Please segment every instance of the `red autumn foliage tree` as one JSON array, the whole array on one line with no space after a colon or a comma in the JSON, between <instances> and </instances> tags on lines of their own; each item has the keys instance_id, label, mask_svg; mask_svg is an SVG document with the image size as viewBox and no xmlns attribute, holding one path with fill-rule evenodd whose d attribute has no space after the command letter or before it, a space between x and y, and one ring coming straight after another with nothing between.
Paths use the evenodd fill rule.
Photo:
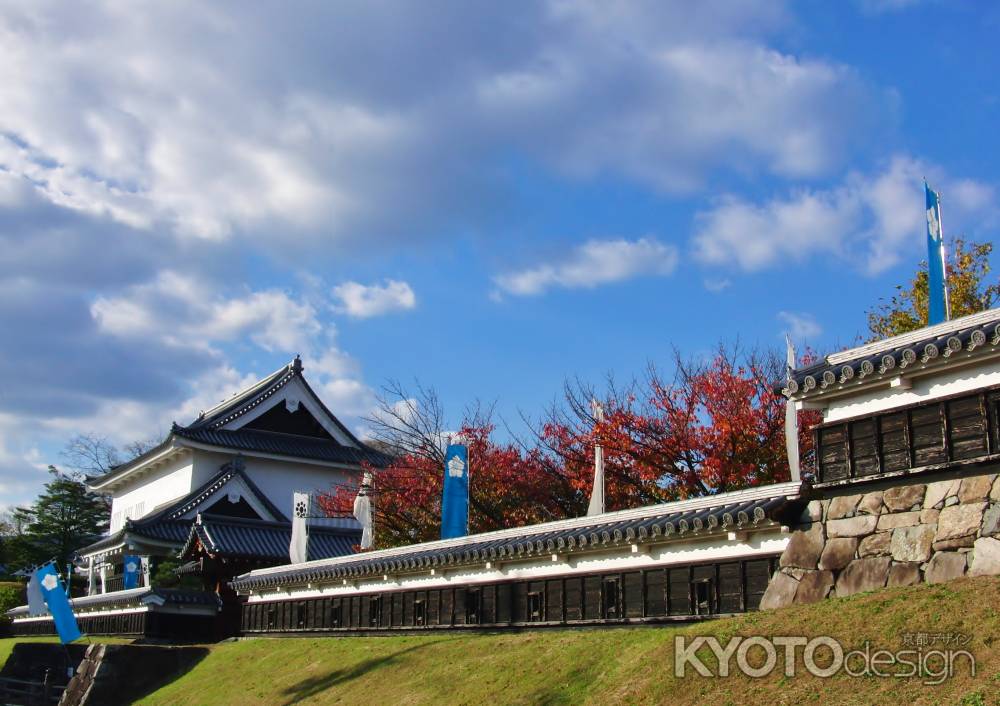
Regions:
<instances>
[{"instance_id":1,"label":"red autumn foliage tree","mask_svg":"<svg viewBox=\"0 0 1000 706\"><path fill-rule=\"evenodd\" d=\"M562 461L567 477L588 497L592 481L593 447L598 441L604 448L606 483L606 509L614 510L786 480L789 474L784 438L784 399L773 391L773 384L784 376L784 365L777 355L720 346L708 363L692 363L675 356L674 378L667 380L651 366L644 380L619 391L611 380L603 398L604 422L595 420L588 401L596 396L592 389L578 383L566 387L564 405L552 409L537 434L539 445ZM812 460L811 426L819 420L816 412L800 413L800 446L805 471Z\"/></svg>"},{"instance_id":2,"label":"red autumn foliage tree","mask_svg":"<svg viewBox=\"0 0 1000 706\"><path fill-rule=\"evenodd\" d=\"M395 381L387 385L379 399L378 413L367 421L372 427L373 443L395 456L394 462L384 469L374 469L373 501L375 509L374 538L377 548L439 539L444 456L447 437L441 405L434 391L418 386L413 397ZM460 435L469 448L470 506L470 532L476 533L566 517L573 509L560 502L569 489L536 452L526 451L515 443L499 444L493 440L492 412L477 406L467 411L455 435ZM344 485L319 498L320 507L331 515L349 515L357 487Z\"/></svg>"},{"instance_id":3,"label":"red autumn foliage tree","mask_svg":"<svg viewBox=\"0 0 1000 706\"><path fill-rule=\"evenodd\" d=\"M607 511L787 480L789 473L784 443L784 401L771 387L784 376L784 363L774 354L745 353L720 346L708 363L690 363L675 355L674 376L668 381L652 366L644 379L619 390L611 379L602 397L604 421L595 420L590 404L596 393L579 382L566 385L563 403L554 406L534 429L530 442L496 443L491 412L478 406L466 411L459 432L469 446L470 532L481 532L585 514L593 481L594 446L599 442L604 449ZM390 467L375 470L375 546L387 547L439 538L445 438L444 413L435 392L418 386L414 397L395 382L384 389L377 415L369 420L376 443L396 457ZM334 487L319 503L328 513L349 513L357 487ZM800 413L800 444L805 472L813 459L810 429L818 413Z\"/></svg>"}]
</instances>

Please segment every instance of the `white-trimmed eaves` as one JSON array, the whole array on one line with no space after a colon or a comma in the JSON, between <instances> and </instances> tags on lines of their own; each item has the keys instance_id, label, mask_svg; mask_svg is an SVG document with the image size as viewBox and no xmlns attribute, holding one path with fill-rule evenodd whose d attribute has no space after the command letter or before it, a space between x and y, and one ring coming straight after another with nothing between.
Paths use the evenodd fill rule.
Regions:
<instances>
[{"instance_id":1,"label":"white-trimmed eaves","mask_svg":"<svg viewBox=\"0 0 1000 706\"><path fill-rule=\"evenodd\" d=\"M411 553L417 549L421 551L460 547L474 543L524 535L526 532L537 533L556 531L656 516L661 514L695 510L770 498L786 497L793 500L799 497L802 486L800 482L788 482L724 493L619 511L500 530L457 538L430 542L307 562L293 565L286 565L256 570L243 575L247 577L265 576L289 570L290 566L300 569L315 567L331 567L356 561L360 558L367 560L377 560Z\"/></svg>"},{"instance_id":2,"label":"white-trimmed eaves","mask_svg":"<svg viewBox=\"0 0 1000 706\"><path fill-rule=\"evenodd\" d=\"M1000 307L958 318L879 341L846 350L827 356L827 361L832 365L836 365L846 362L875 355L929 339L939 337L952 332L997 321L1000 322Z\"/></svg>"}]
</instances>

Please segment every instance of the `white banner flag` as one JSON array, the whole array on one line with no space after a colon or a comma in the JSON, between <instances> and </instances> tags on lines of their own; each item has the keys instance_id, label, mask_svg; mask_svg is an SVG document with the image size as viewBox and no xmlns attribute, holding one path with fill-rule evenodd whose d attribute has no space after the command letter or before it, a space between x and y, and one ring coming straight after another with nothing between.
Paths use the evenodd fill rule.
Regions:
<instances>
[{"instance_id":1,"label":"white banner flag","mask_svg":"<svg viewBox=\"0 0 1000 706\"><path fill-rule=\"evenodd\" d=\"M362 526L363 531L360 545L360 549L365 550L371 547L373 542L372 529L372 509L370 495L372 483L372 473L365 473L358 494L355 499L353 509L353 515Z\"/></svg>"},{"instance_id":2,"label":"white banner flag","mask_svg":"<svg viewBox=\"0 0 1000 706\"><path fill-rule=\"evenodd\" d=\"M799 449L799 439L797 413L794 401L790 398L785 401L786 406L785 415L785 432L786 448L789 464L790 474L793 481L801 481ZM796 354L790 337L786 335L786 378L790 380L796 364Z\"/></svg>"},{"instance_id":3,"label":"white banner flag","mask_svg":"<svg viewBox=\"0 0 1000 706\"><path fill-rule=\"evenodd\" d=\"M595 467L594 482L590 502L588 507L587 516L599 515L605 513L605 481L603 448L598 442L595 446ZM595 422L599 424L604 421L604 408L594 399L591 404Z\"/></svg>"},{"instance_id":4,"label":"white banner flag","mask_svg":"<svg viewBox=\"0 0 1000 706\"><path fill-rule=\"evenodd\" d=\"M308 551L308 532L307 521L310 511L310 493L295 492L293 496L293 513L291 538L289 553L291 563L301 563L307 561Z\"/></svg>"}]
</instances>

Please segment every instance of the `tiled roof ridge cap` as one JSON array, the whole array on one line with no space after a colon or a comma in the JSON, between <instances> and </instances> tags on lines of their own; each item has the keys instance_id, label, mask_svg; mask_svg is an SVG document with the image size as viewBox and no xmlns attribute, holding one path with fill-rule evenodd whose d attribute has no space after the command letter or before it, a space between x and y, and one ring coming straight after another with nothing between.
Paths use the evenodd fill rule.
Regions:
<instances>
[{"instance_id":1,"label":"tiled roof ridge cap","mask_svg":"<svg viewBox=\"0 0 1000 706\"><path fill-rule=\"evenodd\" d=\"M826 361L833 366L841 363L875 355L901 347L972 327L990 323L1000 320L1000 308L994 308L912 331L879 341L867 344L835 353L826 357Z\"/></svg>"},{"instance_id":2,"label":"tiled roof ridge cap","mask_svg":"<svg viewBox=\"0 0 1000 706\"><path fill-rule=\"evenodd\" d=\"M781 496L799 495L803 484L796 481L761 486L723 493L651 505L592 516L584 516L470 535L458 538L414 544L380 550L311 561L293 565L284 565L251 571L243 577L264 576L285 571L291 566L298 568L332 566L362 559L388 558L412 552L457 547L473 543L521 535L528 531L533 533L546 532L642 518L668 512L681 512Z\"/></svg>"}]
</instances>

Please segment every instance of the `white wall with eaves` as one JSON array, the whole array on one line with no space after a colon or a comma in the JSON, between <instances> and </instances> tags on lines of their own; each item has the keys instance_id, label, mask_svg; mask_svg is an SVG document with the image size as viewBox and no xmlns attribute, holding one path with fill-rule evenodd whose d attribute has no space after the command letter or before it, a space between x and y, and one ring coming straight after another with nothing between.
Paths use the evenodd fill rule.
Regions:
<instances>
[{"instance_id":1,"label":"white wall with eaves","mask_svg":"<svg viewBox=\"0 0 1000 706\"><path fill-rule=\"evenodd\" d=\"M112 533L122 528L126 519L140 519L163 505L186 495L193 489L193 470L194 460L191 453L183 453L113 491L110 529Z\"/></svg>"},{"instance_id":2,"label":"white wall with eaves","mask_svg":"<svg viewBox=\"0 0 1000 706\"><path fill-rule=\"evenodd\" d=\"M832 389L829 399L824 400L822 394L809 400L808 407L822 407L825 422L834 422L849 418L865 416L901 407L917 404L952 395L1000 385L1000 357L963 365L961 360L925 371L918 369L899 377L895 386L891 386L888 380L878 387L847 394Z\"/></svg>"},{"instance_id":3,"label":"white wall with eaves","mask_svg":"<svg viewBox=\"0 0 1000 706\"><path fill-rule=\"evenodd\" d=\"M384 577L373 577L362 580L334 579L316 585L281 587L252 592L248 599L252 603L294 598L349 595L391 590L417 590L503 581L533 579L600 572L613 572L705 562L749 559L780 554L789 542L789 534L778 526L749 533L722 533L714 536L676 540L645 546L623 544L604 551L556 554L516 561L483 563L467 567L430 569Z\"/></svg>"},{"instance_id":4,"label":"white wall with eaves","mask_svg":"<svg viewBox=\"0 0 1000 706\"><path fill-rule=\"evenodd\" d=\"M264 495L288 518L292 518L293 508L292 498L294 492L329 492L338 484L358 485L360 471L313 464L306 461L288 461L247 455L243 457L245 473ZM233 460L237 454L196 450L194 472L197 487L211 479L223 465Z\"/></svg>"}]
</instances>

